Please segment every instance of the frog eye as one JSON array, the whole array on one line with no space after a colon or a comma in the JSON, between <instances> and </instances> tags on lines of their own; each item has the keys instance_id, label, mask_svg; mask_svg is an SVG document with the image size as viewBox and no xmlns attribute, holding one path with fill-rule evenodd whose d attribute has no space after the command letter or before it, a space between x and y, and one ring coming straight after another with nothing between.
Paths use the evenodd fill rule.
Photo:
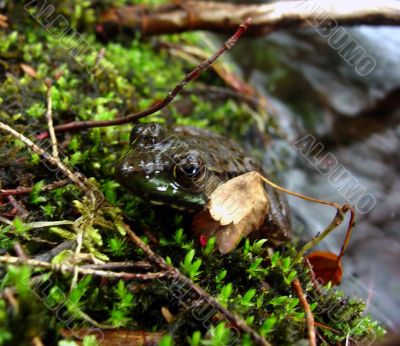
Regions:
<instances>
[{"instance_id":1,"label":"frog eye","mask_svg":"<svg viewBox=\"0 0 400 346\"><path fill-rule=\"evenodd\" d=\"M197 155L191 154L183 158L179 159L173 167L173 175L174 179L181 187L192 188L200 187L200 183L203 179L205 175L205 166L202 160Z\"/></svg>"}]
</instances>

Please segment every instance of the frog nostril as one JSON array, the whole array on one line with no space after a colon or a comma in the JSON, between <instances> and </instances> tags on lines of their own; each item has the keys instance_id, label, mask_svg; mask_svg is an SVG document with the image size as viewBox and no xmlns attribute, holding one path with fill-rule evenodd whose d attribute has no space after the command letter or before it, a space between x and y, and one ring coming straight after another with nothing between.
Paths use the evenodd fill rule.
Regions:
<instances>
[{"instance_id":1,"label":"frog nostril","mask_svg":"<svg viewBox=\"0 0 400 346\"><path fill-rule=\"evenodd\" d=\"M155 139L161 138L160 137L162 133L162 126L158 124L154 123L150 123L148 124L138 124L133 127L130 134L130 143L131 143L139 139L143 141L146 141L152 143L156 143Z\"/></svg>"}]
</instances>

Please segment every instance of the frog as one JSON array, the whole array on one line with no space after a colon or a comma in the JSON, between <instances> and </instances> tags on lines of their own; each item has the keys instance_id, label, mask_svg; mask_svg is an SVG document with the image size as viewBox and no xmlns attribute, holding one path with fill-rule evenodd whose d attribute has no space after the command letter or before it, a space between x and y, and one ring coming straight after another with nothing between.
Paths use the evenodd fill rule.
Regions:
<instances>
[{"instance_id":1,"label":"frog","mask_svg":"<svg viewBox=\"0 0 400 346\"><path fill-rule=\"evenodd\" d=\"M115 171L116 179L122 186L153 205L159 205L178 210L186 214L193 215L203 210L211 194L218 186L231 179L245 173L255 171L264 174L262 167L258 161L249 155L234 141L211 131L188 126L170 125L163 125L156 123L136 124L132 129L130 136L130 148L117 162ZM264 185L269 201L269 208L263 224L260 229L251 234L251 238L256 239L264 238L269 240L269 244L275 247L285 243L291 238L291 226L289 209L285 195L268 185Z\"/></svg>"}]
</instances>

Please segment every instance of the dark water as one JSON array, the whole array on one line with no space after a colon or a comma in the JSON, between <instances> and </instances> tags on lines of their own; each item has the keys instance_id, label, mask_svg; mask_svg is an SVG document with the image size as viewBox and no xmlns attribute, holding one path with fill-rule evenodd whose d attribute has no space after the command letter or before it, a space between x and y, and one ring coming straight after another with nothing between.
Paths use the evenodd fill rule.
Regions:
<instances>
[{"instance_id":1,"label":"dark water","mask_svg":"<svg viewBox=\"0 0 400 346\"><path fill-rule=\"evenodd\" d=\"M292 146L295 141L311 133L324 147L321 155L329 153L347 170L353 179L376 203L373 208L364 208L357 216L358 221L348 250L344 260L344 278L341 286L347 293L364 298L368 303L368 312L391 328L400 326L400 206L400 125L400 91L400 29L385 27L377 28L359 27L345 30L377 65L368 74L363 75L333 47L328 40L312 30L272 34L266 38L243 40L233 51L236 63L240 65L246 77L273 102L277 118L287 138L274 143L268 154L284 159L286 166L283 172L284 185L292 190L331 201L345 202L347 195L331 182L335 177L324 175ZM308 239L331 221L336 210L291 198L290 203L302 239ZM338 253L344 237L344 227L327 238L320 247Z\"/></svg>"}]
</instances>

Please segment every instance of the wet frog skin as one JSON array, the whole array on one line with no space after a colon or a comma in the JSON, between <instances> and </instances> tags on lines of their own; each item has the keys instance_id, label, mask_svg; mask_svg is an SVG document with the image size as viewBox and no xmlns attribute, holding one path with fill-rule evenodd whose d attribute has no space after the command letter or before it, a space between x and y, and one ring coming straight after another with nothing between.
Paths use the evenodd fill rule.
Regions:
<instances>
[{"instance_id":1,"label":"wet frog skin","mask_svg":"<svg viewBox=\"0 0 400 346\"><path fill-rule=\"evenodd\" d=\"M208 197L217 186L236 176L252 171L262 172L261 167L256 160L248 156L244 152L237 144L230 140L208 131L191 127L181 126L168 127L153 123L136 125L132 130L130 140L130 149L119 161L116 168L116 178L123 185L143 199L157 205L165 205L189 213L194 213L202 210L207 201ZM265 186L269 198L270 206L264 224L256 234L252 234L252 238L268 238L272 245L278 245L290 239L291 229L287 204L285 196L269 186Z\"/></svg>"}]
</instances>

